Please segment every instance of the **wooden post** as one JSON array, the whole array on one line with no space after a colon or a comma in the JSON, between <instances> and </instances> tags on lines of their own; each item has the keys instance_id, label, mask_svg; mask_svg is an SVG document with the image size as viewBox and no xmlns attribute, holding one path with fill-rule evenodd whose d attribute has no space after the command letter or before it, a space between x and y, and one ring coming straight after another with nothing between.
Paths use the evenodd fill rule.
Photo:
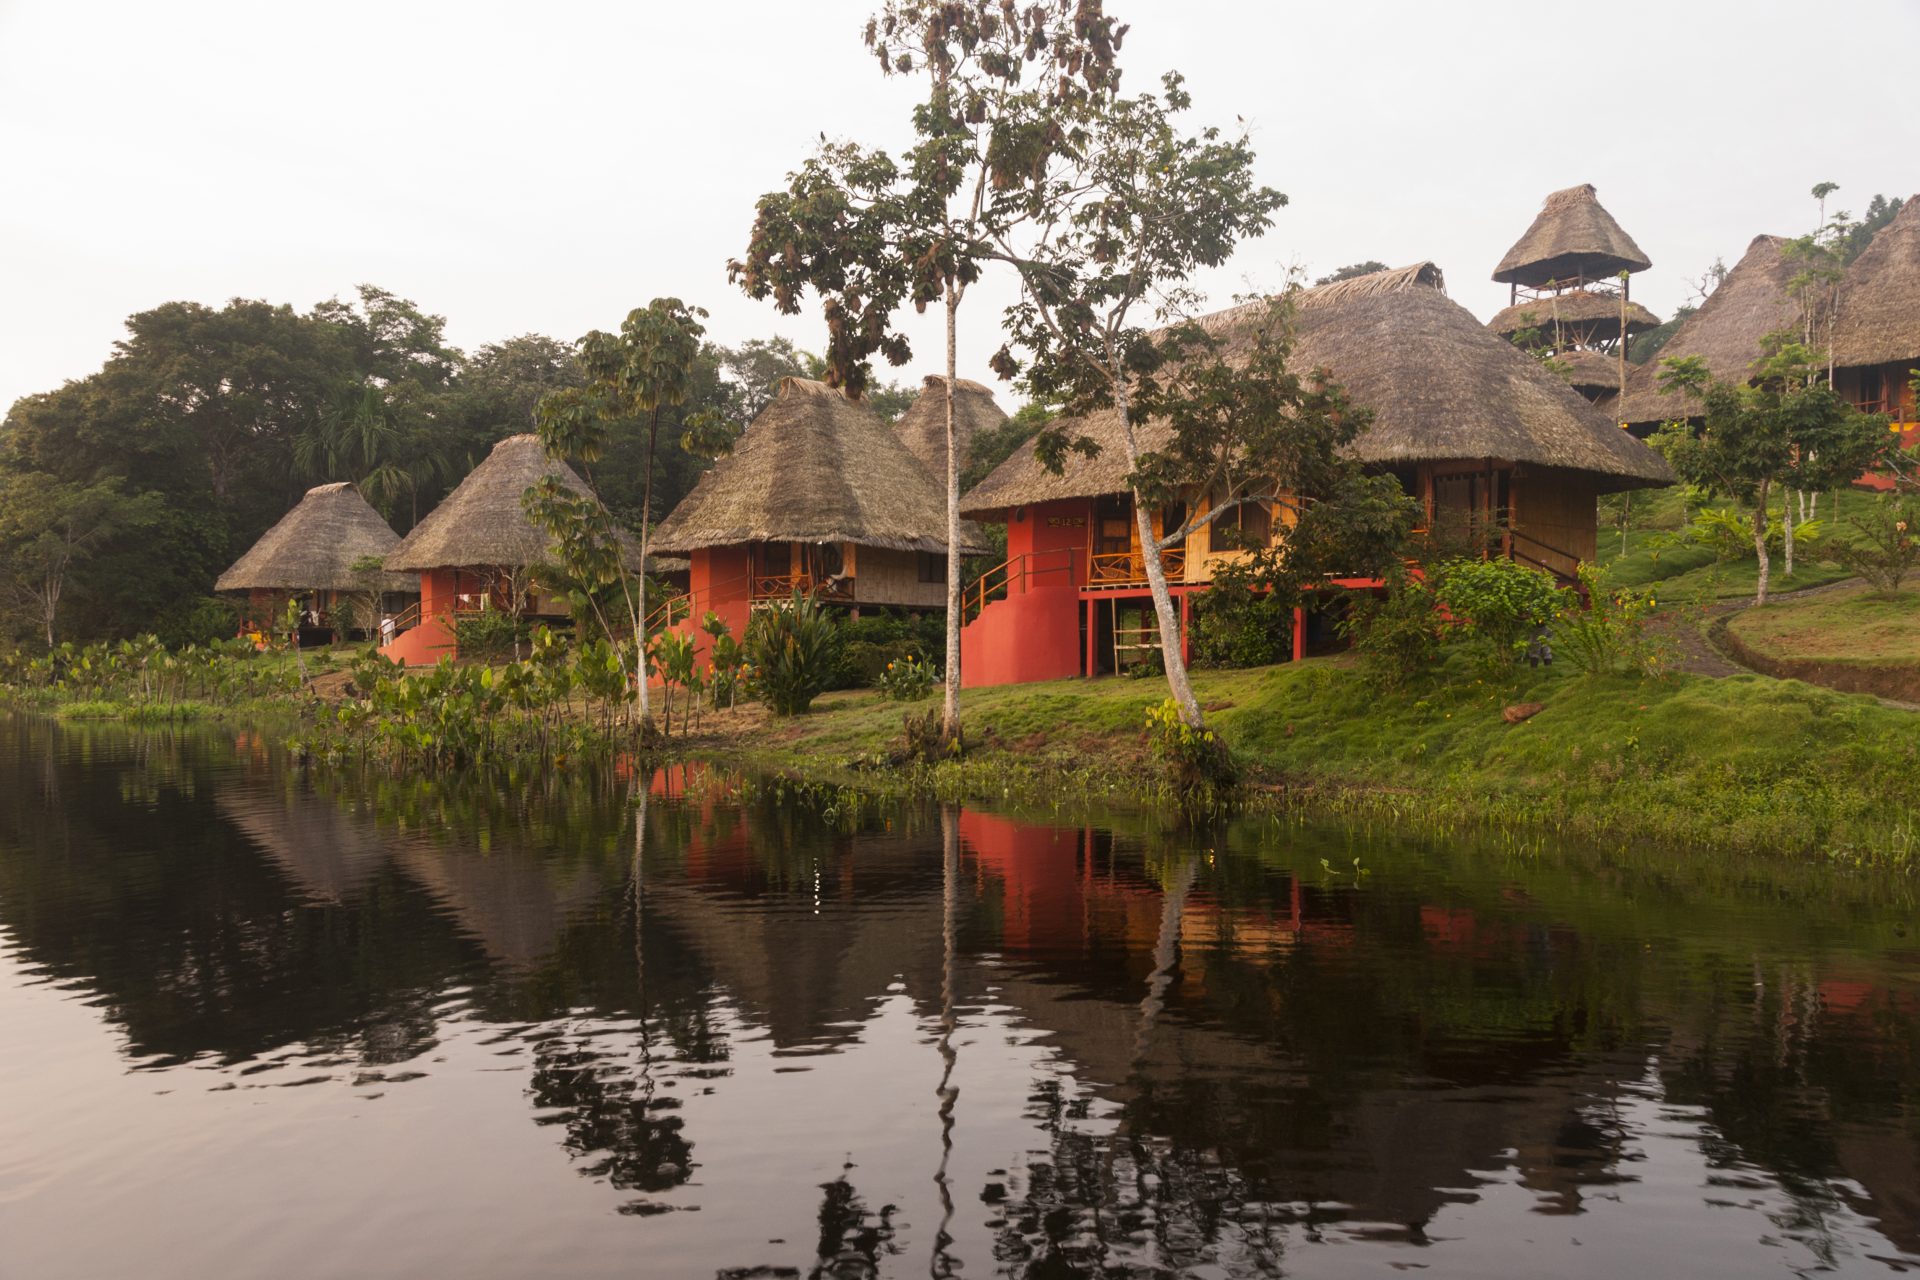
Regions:
<instances>
[{"instance_id":1,"label":"wooden post","mask_svg":"<svg viewBox=\"0 0 1920 1280\"><path fill-rule=\"evenodd\" d=\"M1304 660L1306 653L1306 612L1303 606L1295 606L1293 613L1292 659L1296 662Z\"/></svg>"},{"instance_id":2,"label":"wooden post","mask_svg":"<svg viewBox=\"0 0 1920 1280\"><path fill-rule=\"evenodd\" d=\"M1191 642L1190 638L1191 598L1190 593L1182 593L1179 598L1180 604L1181 650L1183 663L1191 666Z\"/></svg>"},{"instance_id":3,"label":"wooden post","mask_svg":"<svg viewBox=\"0 0 1920 1280\"><path fill-rule=\"evenodd\" d=\"M1089 596L1084 601L1086 620L1086 640L1084 676L1091 679L1097 674L1097 635L1098 631L1097 600Z\"/></svg>"}]
</instances>

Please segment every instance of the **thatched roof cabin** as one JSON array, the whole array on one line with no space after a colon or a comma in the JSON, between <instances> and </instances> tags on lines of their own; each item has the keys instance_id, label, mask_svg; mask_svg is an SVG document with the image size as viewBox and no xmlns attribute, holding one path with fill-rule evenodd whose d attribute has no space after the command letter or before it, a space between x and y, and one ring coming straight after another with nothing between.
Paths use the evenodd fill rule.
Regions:
<instances>
[{"instance_id":1,"label":"thatched roof cabin","mask_svg":"<svg viewBox=\"0 0 1920 1280\"><path fill-rule=\"evenodd\" d=\"M1685 393L1663 394L1658 383L1661 361L1671 358L1701 357L1714 377L1726 381L1746 382L1752 365L1761 355L1762 339L1792 323L1799 312L1786 287L1797 268L1782 255L1787 241L1784 237L1761 235L1753 239L1744 255L1697 311L1687 317L1650 363L1629 366L1623 393L1613 402L1602 401L1598 407L1617 422L1636 426L1689 416L1697 407Z\"/></svg>"},{"instance_id":2,"label":"thatched roof cabin","mask_svg":"<svg viewBox=\"0 0 1920 1280\"><path fill-rule=\"evenodd\" d=\"M653 544L663 551L687 553L704 548L768 542L841 543L943 555L947 551L945 489L871 405L815 380L783 378L775 398L751 423L730 454L711 468L657 530ZM962 552L985 550L970 537Z\"/></svg>"},{"instance_id":3,"label":"thatched roof cabin","mask_svg":"<svg viewBox=\"0 0 1920 1280\"><path fill-rule=\"evenodd\" d=\"M402 541L350 482L337 482L314 487L215 582L216 591L361 591L373 584L387 591L407 591L417 584L396 573L379 573L374 584L353 570L354 563L366 557L385 557Z\"/></svg>"},{"instance_id":4,"label":"thatched roof cabin","mask_svg":"<svg viewBox=\"0 0 1920 1280\"><path fill-rule=\"evenodd\" d=\"M1834 365L1844 368L1902 362L1920 363L1920 194L1907 200L1900 213L1876 234L1867 249L1848 268L1841 283L1838 315L1833 334Z\"/></svg>"},{"instance_id":5,"label":"thatched roof cabin","mask_svg":"<svg viewBox=\"0 0 1920 1280\"><path fill-rule=\"evenodd\" d=\"M1572 290L1551 297L1526 300L1503 309L1488 322L1487 329L1506 338L1525 329L1536 329L1550 338L1556 321L1563 327L1608 338L1617 337L1621 328L1622 298L1581 290ZM1624 304L1626 334L1632 335L1658 327L1659 318L1640 304L1628 301Z\"/></svg>"},{"instance_id":6,"label":"thatched roof cabin","mask_svg":"<svg viewBox=\"0 0 1920 1280\"><path fill-rule=\"evenodd\" d=\"M1384 467L1446 460L1490 458L1588 473L1599 492L1668 484L1674 479L1664 459L1608 421L1564 381L1489 330L1445 294L1442 273L1430 262L1306 290L1295 295L1295 368L1326 368L1374 418L1371 428L1349 448L1355 458ZM1117 415L1107 410L1069 425L1101 444L1096 457L1070 457L1061 475L1043 467L1030 444L1019 450L963 499L962 510L972 516L996 515L1018 506L1125 491L1128 471ZM1229 351L1243 325L1265 311L1265 302L1208 316L1202 323L1227 337ZM1165 426L1148 422L1137 429L1142 450L1164 447Z\"/></svg>"},{"instance_id":7,"label":"thatched roof cabin","mask_svg":"<svg viewBox=\"0 0 1920 1280\"><path fill-rule=\"evenodd\" d=\"M927 375L920 393L893 426L895 434L940 486L944 490L947 468L944 375ZM1000 426L1008 418L995 401L991 389L973 380L957 379L954 385L955 440L964 470L968 450L975 436Z\"/></svg>"},{"instance_id":8,"label":"thatched roof cabin","mask_svg":"<svg viewBox=\"0 0 1920 1280\"><path fill-rule=\"evenodd\" d=\"M385 562L388 571L421 572L444 568L491 567L522 569L551 559L551 538L526 515L522 500L526 490L551 475L577 494L592 496L584 482L565 462L549 457L535 434L519 434L502 439L473 471L391 551ZM687 569L686 562L655 558L649 568L655 572ZM629 567L638 567L638 541L623 535Z\"/></svg>"},{"instance_id":9,"label":"thatched roof cabin","mask_svg":"<svg viewBox=\"0 0 1920 1280\"><path fill-rule=\"evenodd\" d=\"M1598 201L1593 185L1583 184L1549 194L1532 225L1501 260L1492 277L1495 281L1540 289L1555 281L1599 280L1651 267L1651 261Z\"/></svg>"}]
</instances>

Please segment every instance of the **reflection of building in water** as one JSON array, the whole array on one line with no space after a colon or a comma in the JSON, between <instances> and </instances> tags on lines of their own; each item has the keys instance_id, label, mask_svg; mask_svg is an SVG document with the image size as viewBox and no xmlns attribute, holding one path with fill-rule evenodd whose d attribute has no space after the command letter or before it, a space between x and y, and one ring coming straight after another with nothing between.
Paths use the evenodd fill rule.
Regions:
<instances>
[{"instance_id":1,"label":"reflection of building in water","mask_svg":"<svg viewBox=\"0 0 1920 1280\"><path fill-rule=\"evenodd\" d=\"M215 799L220 813L271 858L310 903L341 904L359 896L389 859L387 842L369 819L344 812L335 802L306 795L291 794L281 789L231 787L220 791Z\"/></svg>"}]
</instances>

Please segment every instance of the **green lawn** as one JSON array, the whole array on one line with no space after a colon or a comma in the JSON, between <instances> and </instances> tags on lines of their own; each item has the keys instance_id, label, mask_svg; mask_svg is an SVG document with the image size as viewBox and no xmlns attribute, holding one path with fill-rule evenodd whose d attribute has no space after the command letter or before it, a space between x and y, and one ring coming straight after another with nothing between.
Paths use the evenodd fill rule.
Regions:
<instances>
[{"instance_id":1,"label":"green lawn","mask_svg":"<svg viewBox=\"0 0 1920 1280\"><path fill-rule=\"evenodd\" d=\"M1676 535L1687 526L1693 514L1682 486L1601 499L1598 561L1609 568L1616 583L1633 587L1654 586L1674 600L1700 603L1753 596L1757 586L1757 560L1750 554L1720 562L1711 548L1680 540ZM1839 581L1849 576L1845 570L1819 562L1817 543L1798 547L1795 574L1787 576L1779 553L1772 556L1771 592L1784 593ZM1821 496L1819 522L1823 538L1847 538L1853 533L1844 521L1874 501L1875 496L1850 490ZM1623 510L1629 520L1624 552L1619 526Z\"/></svg>"},{"instance_id":2,"label":"green lawn","mask_svg":"<svg viewBox=\"0 0 1920 1280\"><path fill-rule=\"evenodd\" d=\"M1833 664L1909 666L1920 665L1920 592L1906 591L1892 596L1861 589L1820 595L1811 599L1784 601L1737 615L1728 624L1744 645L1766 656L1783 660L1809 660Z\"/></svg>"},{"instance_id":3,"label":"green lawn","mask_svg":"<svg viewBox=\"0 0 1920 1280\"><path fill-rule=\"evenodd\" d=\"M1498 687L1459 673L1404 692L1381 692L1336 658L1250 670L1198 673L1195 684L1215 726L1260 785L1336 808L1380 809L1437 820L1488 820L1618 839L1655 838L1717 848L1790 850L1895 860L1911 858L1920 811L1920 720L1867 698L1764 677L1582 678L1570 672L1531 673ZM1166 695L1160 681L1112 678L969 691L962 704L971 749L965 762L938 767L933 782L956 797L990 795L1107 800L1141 794L1151 770L1142 733L1146 709ZM862 768L896 747L909 708L863 692L822 698L815 714L772 727L744 752L757 761L815 772ZM1515 726L1504 722L1502 707L1521 701L1541 701L1546 709Z\"/></svg>"}]
</instances>

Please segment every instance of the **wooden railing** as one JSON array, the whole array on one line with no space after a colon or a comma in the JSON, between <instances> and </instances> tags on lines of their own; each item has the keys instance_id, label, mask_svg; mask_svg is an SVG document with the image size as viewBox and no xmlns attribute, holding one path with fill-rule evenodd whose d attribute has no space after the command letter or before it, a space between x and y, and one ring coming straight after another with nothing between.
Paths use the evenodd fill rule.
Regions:
<instances>
[{"instance_id":1,"label":"wooden railing","mask_svg":"<svg viewBox=\"0 0 1920 1280\"><path fill-rule=\"evenodd\" d=\"M1064 577L1068 586L1078 581L1074 571L1080 549L1068 547L1025 553L1012 557L988 570L964 591L962 603L963 618L969 621L983 611L988 603L1018 592L1024 593L1035 578Z\"/></svg>"},{"instance_id":2,"label":"wooden railing","mask_svg":"<svg viewBox=\"0 0 1920 1280\"><path fill-rule=\"evenodd\" d=\"M1143 584L1147 581L1143 555L1137 551L1094 554L1090 557L1088 584L1094 586L1111 586ZM1165 575L1170 582L1184 580L1186 552L1183 548L1161 551L1161 560Z\"/></svg>"},{"instance_id":3,"label":"wooden railing","mask_svg":"<svg viewBox=\"0 0 1920 1280\"><path fill-rule=\"evenodd\" d=\"M752 577L751 597L756 600L788 598L795 593L833 600L852 600L854 596L854 579L851 575L832 578L824 578L803 571L785 574L757 574Z\"/></svg>"}]
</instances>

